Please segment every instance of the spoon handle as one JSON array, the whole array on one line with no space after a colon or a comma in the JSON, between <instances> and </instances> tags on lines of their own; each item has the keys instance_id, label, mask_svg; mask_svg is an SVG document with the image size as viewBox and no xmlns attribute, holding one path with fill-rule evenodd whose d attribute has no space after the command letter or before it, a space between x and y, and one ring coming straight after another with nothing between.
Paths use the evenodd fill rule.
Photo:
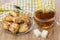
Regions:
<instances>
[{"instance_id":1,"label":"spoon handle","mask_svg":"<svg viewBox=\"0 0 60 40\"><path fill-rule=\"evenodd\" d=\"M22 10L19 6L15 5L14 6L15 8L21 10Z\"/></svg>"}]
</instances>

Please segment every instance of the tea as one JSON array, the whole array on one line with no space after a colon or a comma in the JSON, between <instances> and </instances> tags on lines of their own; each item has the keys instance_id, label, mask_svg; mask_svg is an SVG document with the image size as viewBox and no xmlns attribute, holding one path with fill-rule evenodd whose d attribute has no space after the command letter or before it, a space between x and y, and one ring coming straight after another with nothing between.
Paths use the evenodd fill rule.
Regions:
<instances>
[{"instance_id":1,"label":"tea","mask_svg":"<svg viewBox=\"0 0 60 40\"><path fill-rule=\"evenodd\" d=\"M36 23L39 27L40 28L44 29L48 29L52 27L54 22L54 20L55 12L51 10L47 10L41 11L43 10L39 10L35 12L34 15L34 19Z\"/></svg>"}]
</instances>

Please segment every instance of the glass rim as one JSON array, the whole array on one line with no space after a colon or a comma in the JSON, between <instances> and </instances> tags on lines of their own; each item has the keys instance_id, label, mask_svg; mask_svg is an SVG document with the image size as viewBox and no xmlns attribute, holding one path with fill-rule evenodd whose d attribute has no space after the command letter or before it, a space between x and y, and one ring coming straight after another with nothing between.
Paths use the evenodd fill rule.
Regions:
<instances>
[{"instance_id":1,"label":"glass rim","mask_svg":"<svg viewBox=\"0 0 60 40\"><path fill-rule=\"evenodd\" d=\"M38 19L35 15L34 13L34 18L40 22L47 22L51 21L55 19L55 14L54 17L51 18L47 20Z\"/></svg>"}]
</instances>

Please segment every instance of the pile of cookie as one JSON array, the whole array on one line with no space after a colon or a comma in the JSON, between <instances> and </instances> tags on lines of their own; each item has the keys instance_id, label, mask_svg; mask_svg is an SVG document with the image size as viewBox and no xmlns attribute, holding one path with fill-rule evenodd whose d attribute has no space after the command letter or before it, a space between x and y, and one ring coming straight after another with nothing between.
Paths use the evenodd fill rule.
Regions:
<instances>
[{"instance_id":1,"label":"pile of cookie","mask_svg":"<svg viewBox=\"0 0 60 40\"><path fill-rule=\"evenodd\" d=\"M2 22L2 26L4 29L9 31L13 33L20 33L18 32L22 33L28 31L29 27L30 29L31 21L31 16L30 18L27 14L23 13L19 13L12 11L10 11L8 16L6 16Z\"/></svg>"}]
</instances>

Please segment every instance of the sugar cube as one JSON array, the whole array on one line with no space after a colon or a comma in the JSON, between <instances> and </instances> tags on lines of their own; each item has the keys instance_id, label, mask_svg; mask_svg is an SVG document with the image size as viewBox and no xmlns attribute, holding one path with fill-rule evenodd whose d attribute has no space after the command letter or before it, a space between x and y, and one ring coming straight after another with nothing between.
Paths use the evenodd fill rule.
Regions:
<instances>
[{"instance_id":1,"label":"sugar cube","mask_svg":"<svg viewBox=\"0 0 60 40\"><path fill-rule=\"evenodd\" d=\"M47 30L43 30L41 34L42 39L43 38L46 38L48 34L48 31Z\"/></svg>"},{"instance_id":2,"label":"sugar cube","mask_svg":"<svg viewBox=\"0 0 60 40\"><path fill-rule=\"evenodd\" d=\"M34 35L38 37L39 35L40 37L41 33L38 29L34 29L33 31Z\"/></svg>"}]
</instances>

